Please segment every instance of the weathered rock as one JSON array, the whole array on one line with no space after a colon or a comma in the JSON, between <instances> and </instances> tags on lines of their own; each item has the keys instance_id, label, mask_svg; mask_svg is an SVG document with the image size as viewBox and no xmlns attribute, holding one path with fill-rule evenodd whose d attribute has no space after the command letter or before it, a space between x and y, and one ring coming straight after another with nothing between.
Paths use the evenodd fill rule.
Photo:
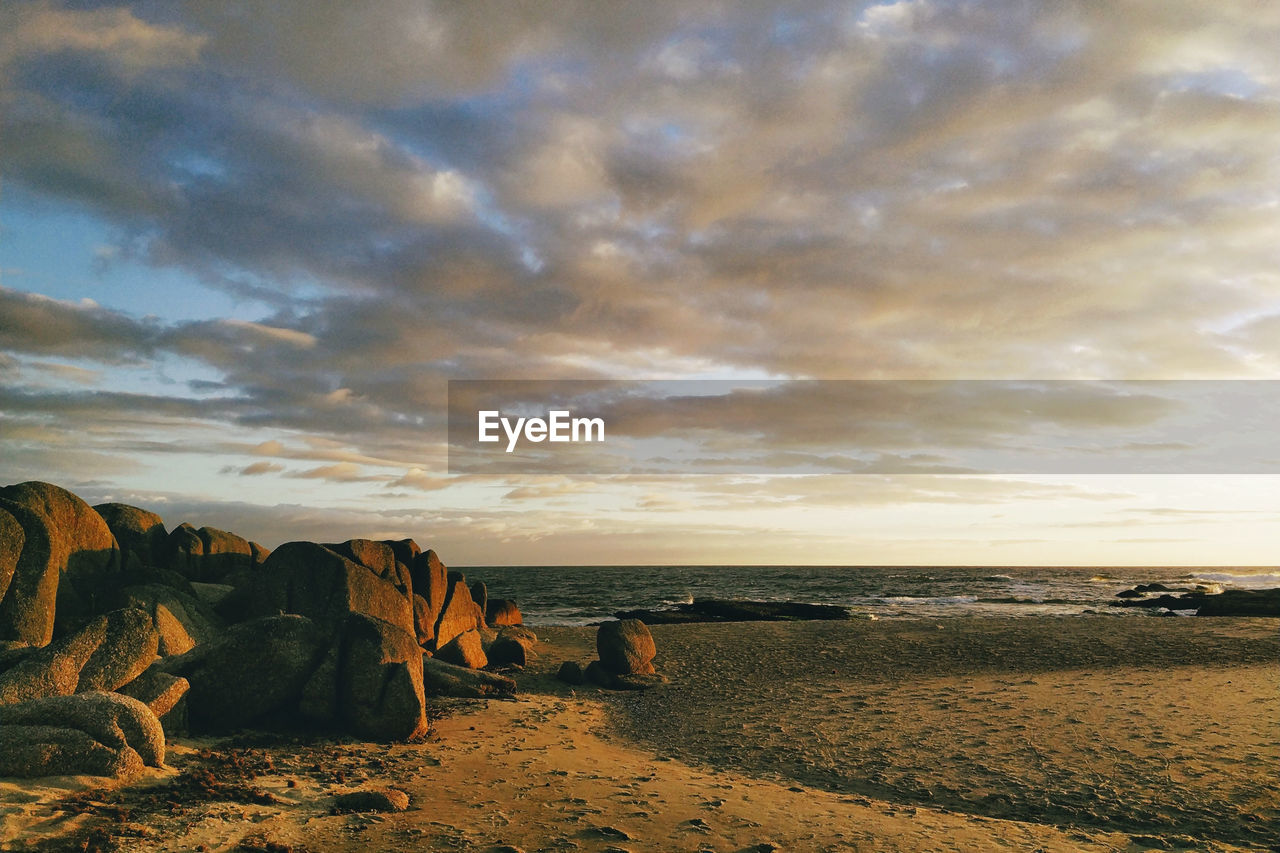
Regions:
<instances>
[{"instance_id":1,"label":"weathered rock","mask_svg":"<svg viewBox=\"0 0 1280 853\"><path fill-rule=\"evenodd\" d=\"M505 676L458 666L432 658L424 658L423 665L424 686L428 695L461 698L501 698L514 696L516 689L516 681Z\"/></svg>"},{"instance_id":2,"label":"weathered rock","mask_svg":"<svg viewBox=\"0 0 1280 853\"><path fill-rule=\"evenodd\" d=\"M407 565L397 560L394 549L386 542L363 539L355 539L340 543L324 546L346 558L369 569L377 576L393 584L403 594L407 596L413 591L411 577Z\"/></svg>"},{"instance_id":3,"label":"weathered rock","mask_svg":"<svg viewBox=\"0 0 1280 853\"><path fill-rule=\"evenodd\" d=\"M1116 594L1116 598L1129 598L1134 599L1143 597L1144 593L1136 588L1124 590Z\"/></svg>"},{"instance_id":4,"label":"weathered rock","mask_svg":"<svg viewBox=\"0 0 1280 853\"><path fill-rule=\"evenodd\" d=\"M523 667L527 665L528 655L525 646L513 638L507 637L500 637L489 646L486 652L489 666L518 666Z\"/></svg>"},{"instance_id":5,"label":"weathered rock","mask_svg":"<svg viewBox=\"0 0 1280 853\"><path fill-rule=\"evenodd\" d=\"M464 580L457 580L451 587L443 609L435 628L435 644L438 649L446 645L455 637L467 631L484 627L483 620L480 616Z\"/></svg>"},{"instance_id":6,"label":"weathered rock","mask_svg":"<svg viewBox=\"0 0 1280 853\"><path fill-rule=\"evenodd\" d=\"M9 512L0 506L0 601L3 601L22 553L25 540L25 535L21 523Z\"/></svg>"},{"instance_id":7,"label":"weathered rock","mask_svg":"<svg viewBox=\"0 0 1280 853\"><path fill-rule=\"evenodd\" d=\"M494 627L505 626L514 626L522 624L522 615L515 601L510 599L494 598L488 600L486 608L486 622Z\"/></svg>"},{"instance_id":8,"label":"weathered rock","mask_svg":"<svg viewBox=\"0 0 1280 853\"><path fill-rule=\"evenodd\" d=\"M191 560L195 567L195 573L189 577L194 581L217 583L234 574L251 572L254 562L252 548L248 540L235 534L212 527L206 526L199 529L198 534L203 544L203 554L197 559Z\"/></svg>"},{"instance_id":9,"label":"weathered rock","mask_svg":"<svg viewBox=\"0 0 1280 853\"><path fill-rule=\"evenodd\" d=\"M127 695L146 705L157 718L168 733L173 734L165 723L165 716L174 711L187 695L187 690L191 689L191 683L180 676L170 674L152 665L147 671L120 688L116 689L116 693Z\"/></svg>"},{"instance_id":10,"label":"weathered rock","mask_svg":"<svg viewBox=\"0 0 1280 853\"><path fill-rule=\"evenodd\" d=\"M0 674L0 706L41 698L91 690L112 690L133 680L155 660L159 638L150 617L144 611L128 608L97 617L79 631L27 655L17 664Z\"/></svg>"},{"instance_id":11,"label":"weathered rock","mask_svg":"<svg viewBox=\"0 0 1280 853\"><path fill-rule=\"evenodd\" d=\"M388 622L415 637L413 611L410 599L392 583L378 576L371 570L321 545L308 542L289 542L273 551L255 580L255 597L247 603L256 616L282 612L308 616L332 633L340 630L349 613L358 613Z\"/></svg>"},{"instance_id":12,"label":"weathered rock","mask_svg":"<svg viewBox=\"0 0 1280 853\"><path fill-rule=\"evenodd\" d=\"M134 749L111 749L78 729L56 726L0 725L0 776L28 778L59 775L84 775L128 779L142 772L145 764Z\"/></svg>"},{"instance_id":13,"label":"weathered rock","mask_svg":"<svg viewBox=\"0 0 1280 853\"><path fill-rule=\"evenodd\" d=\"M121 591L121 601L124 606L139 608L149 613L159 635L159 654L166 657L185 653L198 644L220 635L223 630L222 622L211 608L194 596L159 584L147 584L128 587Z\"/></svg>"},{"instance_id":14,"label":"weathered rock","mask_svg":"<svg viewBox=\"0 0 1280 853\"><path fill-rule=\"evenodd\" d=\"M475 603L482 614L486 612L488 598L487 585L482 581L476 581L470 585L470 591L472 599Z\"/></svg>"},{"instance_id":15,"label":"weathered rock","mask_svg":"<svg viewBox=\"0 0 1280 853\"><path fill-rule=\"evenodd\" d=\"M589 663L584 671L584 677L587 682L604 687L612 686L613 678L613 674L606 670L599 660L594 660Z\"/></svg>"},{"instance_id":16,"label":"weathered rock","mask_svg":"<svg viewBox=\"0 0 1280 853\"><path fill-rule=\"evenodd\" d=\"M168 535L160 516L152 512L122 503L105 503L92 507L104 520L117 542L122 554L134 553L145 566L162 566L165 560Z\"/></svg>"},{"instance_id":17,"label":"weathered rock","mask_svg":"<svg viewBox=\"0 0 1280 853\"><path fill-rule=\"evenodd\" d=\"M358 736L381 740L397 740L410 738L427 732L422 674L422 652L413 635L388 622L353 613L348 617L337 681L339 717L345 728Z\"/></svg>"},{"instance_id":18,"label":"weathered rock","mask_svg":"<svg viewBox=\"0 0 1280 853\"><path fill-rule=\"evenodd\" d=\"M384 788L367 789L341 794L335 797L334 812L402 812L408 809L410 801L409 795L403 790L388 787Z\"/></svg>"},{"instance_id":19,"label":"weathered rock","mask_svg":"<svg viewBox=\"0 0 1280 853\"><path fill-rule=\"evenodd\" d=\"M200 574L199 560L204 554L204 541L197 530L190 523L182 522L170 532L165 547L165 566L189 580L206 580Z\"/></svg>"},{"instance_id":20,"label":"weathered rock","mask_svg":"<svg viewBox=\"0 0 1280 853\"><path fill-rule=\"evenodd\" d=\"M573 661L565 661L561 666L557 672L557 678L562 681L568 684L578 686L586 683L586 677L584 669L579 662Z\"/></svg>"},{"instance_id":21,"label":"weathered rock","mask_svg":"<svg viewBox=\"0 0 1280 853\"><path fill-rule=\"evenodd\" d=\"M264 564L267 558L270 556L271 550L260 544L252 540L250 544L252 560L252 570L255 571L261 568Z\"/></svg>"},{"instance_id":22,"label":"weathered rock","mask_svg":"<svg viewBox=\"0 0 1280 853\"><path fill-rule=\"evenodd\" d=\"M429 622L429 627L425 632L435 636L435 626L444 608L448 595L447 571L433 550L429 550L416 556L410 566L414 593L423 597L427 604L425 612Z\"/></svg>"},{"instance_id":23,"label":"weathered rock","mask_svg":"<svg viewBox=\"0 0 1280 853\"><path fill-rule=\"evenodd\" d=\"M165 752L164 733L156 717L145 704L136 699L115 693L93 691L75 695L48 697L0 707L0 728L29 726L79 730L107 749L119 751L132 750L146 766L163 767Z\"/></svg>"},{"instance_id":24,"label":"weathered rock","mask_svg":"<svg viewBox=\"0 0 1280 853\"><path fill-rule=\"evenodd\" d=\"M0 506L19 523L24 534L20 552L0 606L0 639L18 640L42 647L52 639L55 623L64 631L81 626L100 606L99 598L117 583L121 567L120 552L104 519L78 497L62 488L45 483L29 482L0 489ZM12 538L7 550L14 550Z\"/></svg>"},{"instance_id":25,"label":"weathered rock","mask_svg":"<svg viewBox=\"0 0 1280 853\"><path fill-rule=\"evenodd\" d=\"M232 729L293 705L327 649L328 633L308 617L296 615L278 615L236 625L219 638L197 646L184 655L164 660L158 665L162 670L187 679L190 684L188 708L191 725L196 731L218 731Z\"/></svg>"},{"instance_id":26,"label":"weathered rock","mask_svg":"<svg viewBox=\"0 0 1280 853\"><path fill-rule=\"evenodd\" d=\"M404 565L412 567L416 559L421 552L420 546L411 538L399 540L383 540L383 543L392 548L396 560Z\"/></svg>"},{"instance_id":27,"label":"weathered rock","mask_svg":"<svg viewBox=\"0 0 1280 853\"><path fill-rule=\"evenodd\" d=\"M428 602L422 595L414 594L412 598L413 602L415 635L419 644L425 647L434 639L435 617L430 611Z\"/></svg>"},{"instance_id":28,"label":"weathered rock","mask_svg":"<svg viewBox=\"0 0 1280 853\"><path fill-rule=\"evenodd\" d=\"M644 623L634 618L601 623L597 633L597 649L602 666L609 672L617 675L636 674L651 674L655 672L652 661L657 652L652 636Z\"/></svg>"},{"instance_id":29,"label":"weathered rock","mask_svg":"<svg viewBox=\"0 0 1280 853\"><path fill-rule=\"evenodd\" d=\"M436 659L456 665L474 669L481 669L489 663L482 645L480 634L473 629L464 632L455 637L436 652Z\"/></svg>"},{"instance_id":30,"label":"weathered rock","mask_svg":"<svg viewBox=\"0 0 1280 853\"><path fill-rule=\"evenodd\" d=\"M231 584L223 584L194 582L189 584L196 598L206 607L215 608L235 590L235 586Z\"/></svg>"}]
</instances>

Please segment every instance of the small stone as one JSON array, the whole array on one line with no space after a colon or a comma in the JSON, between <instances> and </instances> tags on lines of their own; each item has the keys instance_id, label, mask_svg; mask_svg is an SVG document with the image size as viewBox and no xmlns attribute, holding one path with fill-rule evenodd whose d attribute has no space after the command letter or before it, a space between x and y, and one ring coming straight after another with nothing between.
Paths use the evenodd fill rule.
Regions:
<instances>
[{"instance_id":1,"label":"small stone","mask_svg":"<svg viewBox=\"0 0 1280 853\"><path fill-rule=\"evenodd\" d=\"M389 788L370 789L351 792L339 795L335 799L334 812L402 812L407 810L409 805L409 795L401 789Z\"/></svg>"}]
</instances>

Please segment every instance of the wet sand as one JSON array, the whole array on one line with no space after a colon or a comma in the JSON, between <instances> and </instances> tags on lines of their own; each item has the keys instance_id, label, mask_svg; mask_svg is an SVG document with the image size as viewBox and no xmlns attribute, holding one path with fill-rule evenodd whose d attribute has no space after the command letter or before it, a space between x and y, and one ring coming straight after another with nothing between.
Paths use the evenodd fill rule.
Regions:
<instances>
[{"instance_id":1,"label":"wet sand","mask_svg":"<svg viewBox=\"0 0 1280 853\"><path fill-rule=\"evenodd\" d=\"M702 851L799 850L928 851L1271 850L1277 833L1280 649L1275 620L1102 619L945 621L657 626L653 631L669 685L646 693L611 693L560 684L551 675L563 660L592 657L592 629L542 628L539 656L521 677L524 693L517 702L452 701L441 703L432 738L421 744L379 745L340 739L257 736L177 741L170 746L170 768L116 792L88 789L86 779L0 780L0 838L5 849L66 849L69 841L93 837L107 850L417 851ZM408 812L331 814L337 793L387 784L409 792Z\"/></svg>"}]
</instances>

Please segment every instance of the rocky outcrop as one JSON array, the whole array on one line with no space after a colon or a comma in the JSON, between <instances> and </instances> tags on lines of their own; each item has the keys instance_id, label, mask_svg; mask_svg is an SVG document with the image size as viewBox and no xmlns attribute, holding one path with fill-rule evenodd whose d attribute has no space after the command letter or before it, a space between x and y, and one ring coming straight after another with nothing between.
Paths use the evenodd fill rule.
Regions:
<instances>
[{"instance_id":1,"label":"rocky outcrop","mask_svg":"<svg viewBox=\"0 0 1280 853\"><path fill-rule=\"evenodd\" d=\"M486 623L494 627L507 626L517 626L523 624L522 615L514 599L492 598L487 601L486 612Z\"/></svg>"},{"instance_id":2,"label":"rocky outcrop","mask_svg":"<svg viewBox=\"0 0 1280 853\"><path fill-rule=\"evenodd\" d=\"M120 598L123 606L141 609L150 614L159 636L158 654L165 657L185 653L198 644L220 635L223 629L222 621L208 605L195 596L160 584L147 584L128 587L121 591Z\"/></svg>"},{"instance_id":3,"label":"rocky outcrop","mask_svg":"<svg viewBox=\"0 0 1280 853\"><path fill-rule=\"evenodd\" d=\"M220 638L197 646L184 655L162 661L159 668L189 681L188 712L193 731L223 731L240 727L295 706L304 686L313 675L327 648L329 636L314 620L298 615L279 615L255 620L234 626Z\"/></svg>"},{"instance_id":4,"label":"rocky outcrop","mask_svg":"<svg viewBox=\"0 0 1280 853\"><path fill-rule=\"evenodd\" d=\"M21 523L9 512L0 506L0 603L4 600L7 591L22 553L25 541L25 535Z\"/></svg>"},{"instance_id":5,"label":"rocky outcrop","mask_svg":"<svg viewBox=\"0 0 1280 853\"><path fill-rule=\"evenodd\" d=\"M133 553L144 566L162 566L165 561L168 535L160 516L152 512L123 503L105 503L92 507L103 519L114 536L123 555Z\"/></svg>"},{"instance_id":6,"label":"rocky outcrop","mask_svg":"<svg viewBox=\"0 0 1280 853\"><path fill-rule=\"evenodd\" d=\"M436 659L456 665L474 669L481 669L488 665L488 659L484 650L480 634L477 630L471 629L456 636L436 652Z\"/></svg>"},{"instance_id":7,"label":"rocky outcrop","mask_svg":"<svg viewBox=\"0 0 1280 853\"><path fill-rule=\"evenodd\" d=\"M136 774L145 766L163 767L165 752L164 733L157 718L144 703L130 697L108 692L89 692L70 696L49 697L0 707L0 776L30 777L69 774L126 777Z\"/></svg>"},{"instance_id":8,"label":"rocky outcrop","mask_svg":"<svg viewBox=\"0 0 1280 853\"><path fill-rule=\"evenodd\" d=\"M179 574L187 580L202 580L200 573L200 559L204 554L204 542L197 529L187 522L182 522L170 532L165 547L164 566Z\"/></svg>"},{"instance_id":9,"label":"rocky outcrop","mask_svg":"<svg viewBox=\"0 0 1280 853\"><path fill-rule=\"evenodd\" d=\"M516 689L515 680L505 676L458 666L432 658L424 658L423 665L424 686L428 695L461 698L504 698L514 696Z\"/></svg>"},{"instance_id":10,"label":"rocky outcrop","mask_svg":"<svg viewBox=\"0 0 1280 853\"><path fill-rule=\"evenodd\" d=\"M1271 617L1280 616L1280 588L1267 590L1228 590L1217 595L1205 596L1195 615L1204 617L1217 616Z\"/></svg>"},{"instance_id":11,"label":"rocky outcrop","mask_svg":"<svg viewBox=\"0 0 1280 853\"><path fill-rule=\"evenodd\" d=\"M355 539L340 543L324 546L346 558L369 569L380 578L391 583L404 595L408 596L413 592L410 572L408 566L397 558L394 550L389 543L364 539Z\"/></svg>"},{"instance_id":12,"label":"rocky outcrop","mask_svg":"<svg viewBox=\"0 0 1280 853\"><path fill-rule=\"evenodd\" d=\"M464 579L460 579L453 582L434 631L435 637L434 643L436 648L442 648L459 635L470 630L477 630L484 627L483 617L479 612Z\"/></svg>"},{"instance_id":13,"label":"rocky outcrop","mask_svg":"<svg viewBox=\"0 0 1280 853\"><path fill-rule=\"evenodd\" d=\"M470 593L473 601L481 614L486 614L486 610L488 599L488 593L486 584L482 581L475 581L470 586Z\"/></svg>"},{"instance_id":14,"label":"rocky outcrop","mask_svg":"<svg viewBox=\"0 0 1280 853\"><path fill-rule=\"evenodd\" d=\"M254 559L251 542L233 533L206 526L197 531L203 545L203 554L198 558L192 560L194 574L189 576L189 580L210 583L218 583L229 577L239 574L247 574L253 569Z\"/></svg>"},{"instance_id":15,"label":"rocky outcrop","mask_svg":"<svg viewBox=\"0 0 1280 853\"><path fill-rule=\"evenodd\" d=\"M409 739L427 731L422 673L422 652L414 637L395 625L353 612L339 635L335 637L322 662L303 689L299 710L312 724L334 725L359 736L380 740Z\"/></svg>"},{"instance_id":16,"label":"rocky outcrop","mask_svg":"<svg viewBox=\"0 0 1280 853\"><path fill-rule=\"evenodd\" d=\"M186 734L188 729L186 698L190 685L186 679L170 674L154 665L134 680L119 688L116 692L136 699L144 703L158 719L166 735L170 736Z\"/></svg>"},{"instance_id":17,"label":"rocky outcrop","mask_svg":"<svg viewBox=\"0 0 1280 853\"><path fill-rule=\"evenodd\" d=\"M291 542L276 548L255 578L254 595L248 603L252 615L264 615L282 612L307 616L332 634L340 630L350 613L358 613L388 622L415 637L413 610L410 598L393 583L381 577L372 570L316 543Z\"/></svg>"},{"instance_id":18,"label":"rocky outcrop","mask_svg":"<svg viewBox=\"0 0 1280 853\"><path fill-rule=\"evenodd\" d=\"M655 670L652 661L656 654L656 648L651 634L643 622L637 619L625 619L602 623L597 632L597 649L600 662L605 671L615 675L653 674Z\"/></svg>"},{"instance_id":19,"label":"rocky outcrop","mask_svg":"<svg viewBox=\"0 0 1280 853\"><path fill-rule=\"evenodd\" d=\"M424 644L435 639L436 625L444 609L449 590L446 568L432 549L415 556L410 566L414 593L424 599L418 633L420 637L425 637Z\"/></svg>"},{"instance_id":20,"label":"rocky outcrop","mask_svg":"<svg viewBox=\"0 0 1280 853\"><path fill-rule=\"evenodd\" d=\"M158 636L151 619L144 611L132 608L112 612L96 618L76 633L26 655L15 665L0 674L0 706L41 698L94 690L110 691L130 682L145 670L155 659L158 647Z\"/></svg>"},{"instance_id":21,"label":"rocky outcrop","mask_svg":"<svg viewBox=\"0 0 1280 853\"><path fill-rule=\"evenodd\" d=\"M840 606L787 601L767 601L703 599L680 605L668 610L638 610L620 611L614 614L617 619L638 619L648 624L671 624L717 622L774 621L849 620L851 615L848 609Z\"/></svg>"},{"instance_id":22,"label":"rocky outcrop","mask_svg":"<svg viewBox=\"0 0 1280 853\"><path fill-rule=\"evenodd\" d=\"M100 598L118 583L121 566L120 552L106 522L80 498L59 487L39 482L28 482L0 489L0 507L22 527L23 541L0 606L0 640L17 640L41 647L53 638L55 622L67 631L82 625L100 606ZM3 550L13 552L12 540Z\"/></svg>"}]
</instances>

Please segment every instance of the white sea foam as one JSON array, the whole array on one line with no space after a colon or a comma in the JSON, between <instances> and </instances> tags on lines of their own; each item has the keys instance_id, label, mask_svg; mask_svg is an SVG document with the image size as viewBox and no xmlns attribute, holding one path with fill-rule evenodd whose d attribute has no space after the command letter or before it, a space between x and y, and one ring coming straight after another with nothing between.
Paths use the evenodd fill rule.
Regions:
<instances>
[{"instance_id":1,"label":"white sea foam","mask_svg":"<svg viewBox=\"0 0 1280 853\"><path fill-rule=\"evenodd\" d=\"M1220 572L1205 572L1198 574L1191 579L1193 583L1222 588L1247 589L1267 589L1280 588L1280 574L1274 573L1242 573Z\"/></svg>"}]
</instances>

